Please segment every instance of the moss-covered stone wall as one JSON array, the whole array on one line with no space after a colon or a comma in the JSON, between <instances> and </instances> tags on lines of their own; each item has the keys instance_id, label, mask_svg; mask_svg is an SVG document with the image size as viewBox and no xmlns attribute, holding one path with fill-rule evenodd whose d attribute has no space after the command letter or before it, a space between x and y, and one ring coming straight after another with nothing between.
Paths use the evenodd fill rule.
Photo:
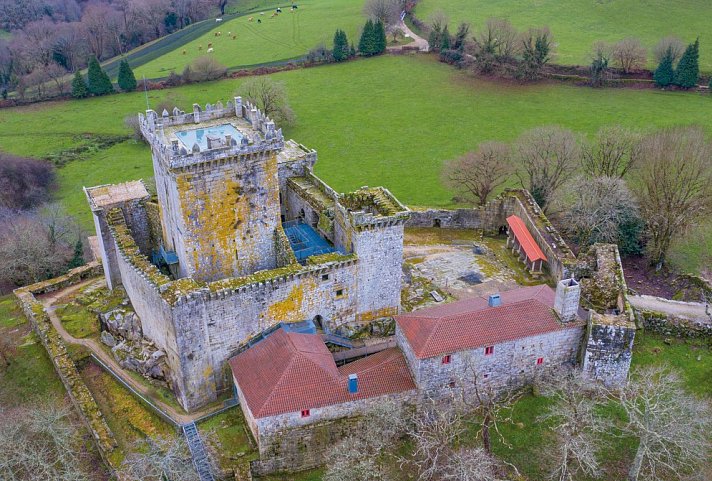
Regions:
<instances>
[{"instance_id":1,"label":"moss-covered stone wall","mask_svg":"<svg viewBox=\"0 0 712 481\"><path fill-rule=\"evenodd\" d=\"M105 462L113 469L118 467L115 462L116 458L113 454L117 449L117 444L114 436L107 424L96 401L81 377L73 361L69 355L64 341L54 328L41 303L35 298L35 294L43 294L61 289L95 276L101 272L101 267L99 263L95 262L70 271L67 275L18 289L14 293L19 304L48 353L58 375L64 385L73 404L90 431L100 453Z\"/></svg>"}]
</instances>

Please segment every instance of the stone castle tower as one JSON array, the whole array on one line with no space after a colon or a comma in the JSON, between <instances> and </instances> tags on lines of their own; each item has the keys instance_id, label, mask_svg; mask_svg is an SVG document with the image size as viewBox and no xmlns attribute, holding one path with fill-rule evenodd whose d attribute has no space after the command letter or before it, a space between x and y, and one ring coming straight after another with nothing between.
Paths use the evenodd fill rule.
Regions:
<instances>
[{"instance_id":1,"label":"stone castle tower","mask_svg":"<svg viewBox=\"0 0 712 481\"><path fill-rule=\"evenodd\" d=\"M265 125L265 139L250 138L247 132L242 133L221 118L211 119L210 110L203 111L196 103L193 114L194 127L189 124L166 125L168 117L165 111L160 127L161 135L146 136L151 144L154 170L161 217L163 250L169 260L173 253L177 256L178 277L188 277L207 282L225 278L249 275L256 271L272 269L278 265L274 239L275 231L280 223L280 210L277 154L282 145L271 121ZM148 111L148 123L155 132L157 114ZM242 112L241 98L235 98L235 112ZM204 151L211 155L194 155ZM249 115L258 115L254 109Z\"/></svg>"}]
</instances>

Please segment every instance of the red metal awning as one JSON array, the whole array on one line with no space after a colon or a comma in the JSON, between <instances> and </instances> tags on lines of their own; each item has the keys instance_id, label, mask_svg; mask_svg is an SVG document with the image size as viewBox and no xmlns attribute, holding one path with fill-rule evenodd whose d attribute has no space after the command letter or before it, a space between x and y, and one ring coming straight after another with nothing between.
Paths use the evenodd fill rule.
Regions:
<instances>
[{"instance_id":1,"label":"red metal awning","mask_svg":"<svg viewBox=\"0 0 712 481\"><path fill-rule=\"evenodd\" d=\"M506 219L508 225L515 238L522 247L527 258L531 263L541 260L546 262L547 259L540 247L537 244L521 218L513 214Z\"/></svg>"}]
</instances>

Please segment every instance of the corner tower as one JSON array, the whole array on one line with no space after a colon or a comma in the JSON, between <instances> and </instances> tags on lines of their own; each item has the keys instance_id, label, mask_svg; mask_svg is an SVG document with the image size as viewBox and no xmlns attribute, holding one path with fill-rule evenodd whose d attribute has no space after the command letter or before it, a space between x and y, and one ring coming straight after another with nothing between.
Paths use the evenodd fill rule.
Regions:
<instances>
[{"instance_id":1,"label":"corner tower","mask_svg":"<svg viewBox=\"0 0 712 481\"><path fill-rule=\"evenodd\" d=\"M171 116L166 110L160 116L151 109L139 117L142 134L151 146L156 186L163 232L161 251L165 260L178 277L192 277L200 281L213 281L225 278L249 275L259 270L273 269L278 265L274 236L280 222L279 185L277 155L284 145L281 129L276 131L274 122L238 96L224 106L221 102L201 108L197 103L189 113L174 109Z\"/></svg>"}]
</instances>

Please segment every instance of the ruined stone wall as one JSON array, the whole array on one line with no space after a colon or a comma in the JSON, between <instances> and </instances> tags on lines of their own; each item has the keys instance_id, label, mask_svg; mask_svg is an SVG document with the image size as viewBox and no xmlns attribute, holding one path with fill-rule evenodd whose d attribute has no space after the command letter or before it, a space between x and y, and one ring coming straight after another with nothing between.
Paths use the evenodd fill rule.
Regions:
<instances>
[{"instance_id":1,"label":"ruined stone wall","mask_svg":"<svg viewBox=\"0 0 712 481\"><path fill-rule=\"evenodd\" d=\"M483 211L478 209L471 208L469 209L456 209L452 210L446 209L435 209L419 210L415 209L411 211L411 216L407 224L408 227L435 227L461 229L483 229L482 217Z\"/></svg>"},{"instance_id":2,"label":"ruined stone wall","mask_svg":"<svg viewBox=\"0 0 712 481\"><path fill-rule=\"evenodd\" d=\"M15 290L14 293L20 306L46 350L55 370L64 386L72 403L91 434L101 456L111 469L115 469L119 467L113 455L117 445L114 435L107 424L97 403L79 373L72 359L69 355L64 341L54 328L41 303L34 296L55 291L101 274L101 268L97 261L75 269L65 275Z\"/></svg>"},{"instance_id":3,"label":"ruined stone wall","mask_svg":"<svg viewBox=\"0 0 712 481\"><path fill-rule=\"evenodd\" d=\"M253 475L262 475L280 471L297 471L311 468L321 465L325 462L325 455L332 447L356 428L360 416L367 415L368 411L384 401L409 404L414 402L416 391L411 391L349 402L320 408L310 408L310 417L302 418L300 412L288 413L256 420L257 429L259 433L258 446L261 460L252 462Z\"/></svg>"},{"instance_id":4,"label":"ruined stone wall","mask_svg":"<svg viewBox=\"0 0 712 481\"><path fill-rule=\"evenodd\" d=\"M401 283L403 275L402 268L404 227L402 222L395 222L389 225L355 230L351 235L354 251L359 259L357 284L358 312L357 321L369 321L398 314L400 306Z\"/></svg>"},{"instance_id":5,"label":"ruined stone wall","mask_svg":"<svg viewBox=\"0 0 712 481\"><path fill-rule=\"evenodd\" d=\"M654 311L636 309L636 315L640 322L646 330L660 334L664 336L672 336L682 338L712 338L712 317L705 319L690 319L682 317Z\"/></svg>"},{"instance_id":6,"label":"ruined stone wall","mask_svg":"<svg viewBox=\"0 0 712 481\"><path fill-rule=\"evenodd\" d=\"M589 378L601 381L610 386L618 386L625 383L629 371L632 358L632 350L636 331L635 326L628 321L625 315L617 316L619 322L612 316L605 316L592 312L592 318L587 329L586 344L583 361L583 371Z\"/></svg>"},{"instance_id":7,"label":"ruined stone wall","mask_svg":"<svg viewBox=\"0 0 712 481\"><path fill-rule=\"evenodd\" d=\"M416 380L416 384L423 394L438 397L446 397L452 395L453 389L468 381L468 369L475 368L480 376L479 380L497 389L522 386L531 381L540 373L557 369L564 365L575 366L582 342L584 327L581 322L568 328L549 333L494 345L494 354L485 355L485 347L467 351L451 353L451 363L442 364L442 356L424 359L417 359L402 334L397 330L397 339ZM543 364L537 365L537 358L543 358Z\"/></svg>"},{"instance_id":8,"label":"ruined stone wall","mask_svg":"<svg viewBox=\"0 0 712 481\"><path fill-rule=\"evenodd\" d=\"M117 261L117 253L115 244L109 228L106 221L105 213L101 211L97 211L92 213L94 223L97 234L98 243L101 256L101 262L108 288L113 289L117 286L121 285L121 275Z\"/></svg>"}]
</instances>

